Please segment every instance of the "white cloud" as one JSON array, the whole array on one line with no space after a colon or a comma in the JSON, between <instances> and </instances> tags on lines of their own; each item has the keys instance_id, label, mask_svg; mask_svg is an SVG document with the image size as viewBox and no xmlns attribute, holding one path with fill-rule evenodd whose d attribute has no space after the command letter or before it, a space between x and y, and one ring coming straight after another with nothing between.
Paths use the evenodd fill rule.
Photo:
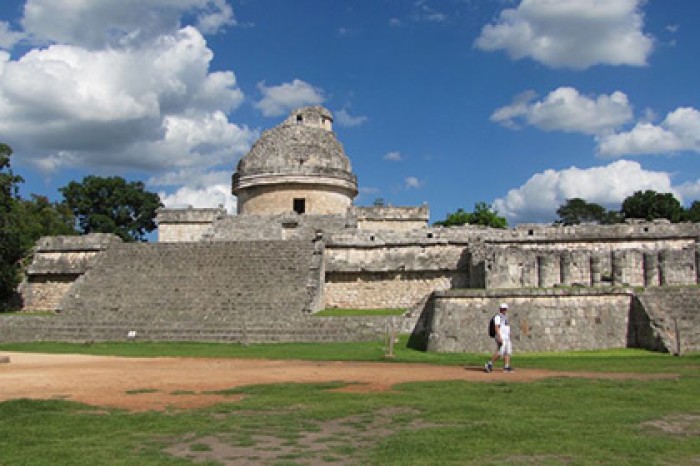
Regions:
<instances>
[{"instance_id":1,"label":"white cloud","mask_svg":"<svg viewBox=\"0 0 700 466\"><path fill-rule=\"evenodd\" d=\"M393 151L386 153L383 157L384 160L393 161L401 161L402 159L401 153L398 151Z\"/></svg>"},{"instance_id":2,"label":"white cloud","mask_svg":"<svg viewBox=\"0 0 700 466\"><path fill-rule=\"evenodd\" d=\"M51 171L70 166L139 168L153 170L182 166L220 163L224 158L243 154L255 135L247 128L230 123L224 115L241 104L243 97L232 71L208 72L213 55L200 32L192 27L186 27L137 46L90 49L68 44L56 44L44 49L33 49L17 60L11 60L8 54L0 53L0 130L19 155L43 170Z\"/></svg>"},{"instance_id":3,"label":"white cloud","mask_svg":"<svg viewBox=\"0 0 700 466\"><path fill-rule=\"evenodd\" d=\"M234 24L233 9L223 0L104 0L94 1L72 0L27 0L22 23L25 31L36 41L70 44L92 49L118 45L142 43L171 33L181 27L181 20L184 15L195 15L197 19L196 25L203 33L212 33L224 26Z\"/></svg>"},{"instance_id":4,"label":"white cloud","mask_svg":"<svg viewBox=\"0 0 700 466\"><path fill-rule=\"evenodd\" d=\"M0 21L0 49L10 50L14 45L25 37L25 34L21 32L12 30L9 24L4 21Z\"/></svg>"},{"instance_id":5,"label":"white cloud","mask_svg":"<svg viewBox=\"0 0 700 466\"><path fill-rule=\"evenodd\" d=\"M359 187L359 191L361 195L370 195L377 194L381 191L378 188L374 187L370 187L364 186L366 187Z\"/></svg>"},{"instance_id":6,"label":"white cloud","mask_svg":"<svg viewBox=\"0 0 700 466\"><path fill-rule=\"evenodd\" d=\"M426 0L419 0L414 3L415 11L413 18L414 21L420 21L440 23L447 21L448 17L447 15L441 12L436 10L429 5Z\"/></svg>"},{"instance_id":7,"label":"white cloud","mask_svg":"<svg viewBox=\"0 0 700 466\"><path fill-rule=\"evenodd\" d=\"M352 127L359 126L365 123L369 118L361 115L357 116L350 115L346 109L341 109L335 113L335 121L339 126L346 127Z\"/></svg>"},{"instance_id":8,"label":"white cloud","mask_svg":"<svg viewBox=\"0 0 700 466\"><path fill-rule=\"evenodd\" d=\"M573 167L559 171L549 170L533 175L524 185L509 191L505 198L499 198L494 201L494 208L507 218L510 224L544 222L553 222L556 218L556 210L568 199L578 197L611 209L618 210L623 200L636 191L649 189L659 192L672 192L680 199L682 194L672 186L670 173L644 170L638 162L619 160L608 165L583 169Z\"/></svg>"},{"instance_id":9,"label":"white cloud","mask_svg":"<svg viewBox=\"0 0 700 466\"><path fill-rule=\"evenodd\" d=\"M676 192L686 199L692 202L696 200L700 201L700 178L696 179L698 180L686 182L676 186Z\"/></svg>"},{"instance_id":10,"label":"white cloud","mask_svg":"<svg viewBox=\"0 0 700 466\"><path fill-rule=\"evenodd\" d=\"M322 90L313 86L310 84L298 79L294 79L291 83L284 83L276 86L267 87L264 82L258 83L258 87L263 97L255 106L267 117L272 117L284 115L295 108L308 105L320 105L325 99Z\"/></svg>"},{"instance_id":11,"label":"white cloud","mask_svg":"<svg viewBox=\"0 0 700 466\"><path fill-rule=\"evenodd\" d=\"M232 7L224 0L210 0L204 4L204 10L198 15L197 28L201 30L204 33L216 33L223 28L227 26L231 26L236 24Z\"/></svg>"},{"instance_id":12,"label":"white cloud","mask_svg":"<svg viewBox=\"0 0 700 466\"><path fill-rule=\"evenodd\" d=\"M600 95L596 97L591 97L580 94L576 89L569 87L561 87L549 93L543 100L532 102L536 95L531 90L516 97L510 105L497 109L491 116L491 120L508 127L517 127L521 121L546 131L554 131L577 132L587 134L605 134L622 125L632 118L632 109L625 94L617 91L609 95Z\"/></svg>"},{"instance_id":13,"label":"white cloud","mask_svg":"<svg viewBox=\"0 0 700 466\"><path fill-rule=\"evenodd\" d=\"M418 189L422 187L424 183L416 177L410 176L406 177L404 181L404 185L406 189Z\"/></svg>"},{"instance_id":14,"label":"white cloud","mask_svg":"<svg viewBox=\"0 0 700 466\"><path fill-rule=\"evenodd\" d=\"M180 188L172 194L168 194L159 191L159 195L165 207L172 208L180 208L189 206L197 208L213 208L222 206L230 213L235 213L237 209L237 200L230 192L230 185L218 184L196 189L186 186Z\"/></svg>"},{"instance_id":15,"label":"white cloud","mask_svg":"<svg viewBox=\"0 0 700 466\"><path fill-rule=\"evenodd\" d=\"M503 10L495 23L484 26L475 43L476 48L486 51L505 50L512 59L530 58L553 68L563 68L584 69L598 64L642 66L647 64L647 59L653 48L654 39L643 32L643 14L640 9L645 0L523 0L517 8Z\"/></svg>"},{"instance_id":16,"label":"white cloud","mask_svg":"<svg viewBox=\"0 0 700 466\"><path fill-rule=\"evenodd\" d=\"M599 139L599 154L616 157L625 155L662 154L673 152L686 151L700 152L700 112L694 108L684 107L671 111L659 125L644 121L640 122L630 131L607 135Z\"/></svg>"},{"instance_id":17,"label":"white cloud","mask_svg":"<svg viewBox=\"0 0 700 466\"><path fill-rule=\"evenodd\" d=\"M230 172L224 171L201 172L196 170L180 170L148 179L148 184L152 186L180 186L173 192L168 194L165 190L159 192L162 201L166 207L173 208L189 206L200 208L224 206L229 213L236 213L237 199L231 194L230 177Z\"/></svg>"}]
</instances>

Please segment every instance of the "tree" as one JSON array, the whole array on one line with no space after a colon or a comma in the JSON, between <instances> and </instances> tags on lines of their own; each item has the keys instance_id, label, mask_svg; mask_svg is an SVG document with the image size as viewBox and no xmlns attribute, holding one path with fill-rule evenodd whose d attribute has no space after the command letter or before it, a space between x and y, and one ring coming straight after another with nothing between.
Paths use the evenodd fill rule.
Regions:
<instances>
[{"instance_id":1,"label":"tree","mask_svg":"<svg viewBox=\"0 0 700 466\"><path fill-rule=\"evenodd\" d=\"M461 207L454 213L448 213L448 214L445 220L435 222L434 225L439 226L443 226L448 227L469 224L471 219L471 214L464 211Z\"/></svg>"},{"instance_id":2,"label":"tree","mask_svg":"<svg viewBox=\"0 0 700 466\"><path fill-rule=\"evenodd\" d=\"M19 199L16 205L16 211L18 216L20 229L20 238L22 249L25 253L31 249L38 239L43 236L72 235L78 234L74 227L75 222L71 209L64 203L51 202L47 197L31 193L30 200Z\"/></svg>"},{"instance_id":3,"label":"tree","mask_svg":"<svg viewBox=\"0 0 700 466\"><path fill-rule=\"evenodd\" d=\"M487 226L495 228L507 228L507 220L503 217L499 216L497 211L491 209L491 207L484 202L477 202L476 204L469 223L471 224Z\"/></svg>"},{"instance_id":4,"label":"tree","mask_svg":"<svg viewBox=\"0 0 700 466\"><path fill-rule=\"evenodd\" d=\"M588 202L580 198L572 198L566 200L566 202L558 208L556 212L559 218L556 222L566 225L577 225L583 223L606 223L607 213L605 208L598 204Z\"/></svg>"},{"instance_id":5,"label":"tree","mask_svg":"<svg viewBox=\"0 0 700 466\"><path fill-rule=\"evenodd\" d=\"M497 211L491 210L490 206L484 202L477 202L472 213L464 211L461 207L455 213L449 213L445 220L436 222L433 225L449 227L470 224L487 226L497 228L507 228L507 220L503 217L499 216Z\"/></svg>"},{"instance_id":6,"label":"tree","mask_svg":"<svg viewBox=\"0 0 700 466\"><path fill-rule=\"evenodd\" d=\"M626 198L623 202L621 211L625 218L629 219L633 218L651 220L663 218L670 220L672 222L679 222L683 214L683 209L679 201L670 193L658 193L652 190L638 191Z\"/></svg>"},{"instance_id":7,"label":"tree","mask_svg":"<svg viewBox=\"0 0 700 466\"><path fill-rule=\"evenodd\" d=\"M17 214L18 192L18 185L24 180L19 176L15 175L11 169L10 158L12 154L12 150L8 145L0 143L0 310L4 310L14 293L20 279L19 274L19 264L23 252L20 237L19 219Z\"/></svg>"},{"instance_id":8,"label":"tree","mask_svg":"<svg viewBox=\"0 0 700 466\"><path fill-rule=\"evenodd\" d=\"M100 232L116 234L126 241L144 241L146 233L154 230L157 226L155 222L156 210L162 205L157 194L146 191L144 184L140 182L128 182L120 177L110 177L86 176L81 183L73 181L59 190L63 194L66 204L72 211L76 219L80 231L84 234Z\"/></svg>"},{"instance_id":9,"label":"tree","mask_svg":"<svg viewBox=\"0 0 700 466\"><path fill-rule=\"evenodd\" d=\"M700 201L695 200L689 208L684 210L683 217L683 221L694 222L700 222Z\"/></svg>"}]
</instances>

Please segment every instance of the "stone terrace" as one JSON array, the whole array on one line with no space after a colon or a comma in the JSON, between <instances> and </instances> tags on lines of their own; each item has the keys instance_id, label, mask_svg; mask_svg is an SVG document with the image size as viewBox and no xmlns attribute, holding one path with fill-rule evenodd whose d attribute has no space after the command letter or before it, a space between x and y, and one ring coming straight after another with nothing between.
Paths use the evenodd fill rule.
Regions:
<instances>
[{"instance_id":1,"label":"stone terrace","mask_svg":"<svg viewBox=\"0 0 700 466\"><path fill-rule=\"evenodd\" d=\"M278 320L300 315L309 309L311 298L308 290L313 254L313 243L309 241L267 241L238 243L226 242L165 244L118 244L107 249L96 265L81 278L61 304L60 309L64 317L83 320L104 321L196 322L238 320Z\"/></svg>"}]
</instances>

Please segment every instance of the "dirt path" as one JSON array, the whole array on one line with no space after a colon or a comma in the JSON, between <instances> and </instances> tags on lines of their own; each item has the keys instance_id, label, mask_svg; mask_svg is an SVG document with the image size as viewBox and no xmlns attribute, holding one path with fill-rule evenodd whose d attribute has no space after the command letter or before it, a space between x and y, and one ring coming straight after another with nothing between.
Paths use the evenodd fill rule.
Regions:
<instances>
[{"instance_id":1,"label":"dirt path","mask_svg":"<svg viewBox=\"0 0 700 466\"><path fill-rule=\"evenodd\" d=\"M389 390L395 384L414 381L465 380L477 382L509 381L528 382L549 377L580 377L616 379L662 377L676 377L668 374L649 375L640 374L562 372L522 369L508 375L498 371L488 374L480 367L469 368L418 364L347 362L323 362L283 360L219 359L187 358L130 358L99 356L22 353L6 353L1 354L11 360L0 365L0 401L22 398L43 399L67 399L92 405L114 407L132 410L160 410L168 408L194 408L236 399L230 396L216 395L207 392L249 385L297 382L306 383L341 381L349 384L342 391L364 392Z\"/></svg>"}]
</instances>

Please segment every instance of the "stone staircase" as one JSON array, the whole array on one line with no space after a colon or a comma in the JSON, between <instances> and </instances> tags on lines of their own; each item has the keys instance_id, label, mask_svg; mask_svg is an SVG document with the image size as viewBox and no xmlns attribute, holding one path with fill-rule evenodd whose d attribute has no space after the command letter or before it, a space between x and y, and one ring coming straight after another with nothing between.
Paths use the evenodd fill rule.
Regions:
<instances>
[{"instance_id":1,"label":"stone staircase","mask_svg":"<svg viewBox=\"0 0 700 466\"><path fill-rule=\"evenodd\" d=\"M58 341L80 343L104 341L191 341L250 344L255 343L330 342L375 341L385 338L391 317L325 317L307 316L266 324L236 320L215 323L191 321L165 322L155 322L147 320L83 320L62 315L49 316L21 315L0 316L0 342ZM393 318L397 321L394 326L405 333L415 324L415 319Z\"/></svg>"},{"instance_id":2,"label":"stone staircase","mask_svg":"<svg viewBox=\"0 0 700 466\"><path fill-rule=\"evenodd\" d=\"M632 346L642 347L654 350L661 350L676 354L683 354L688 352L700 350L700 286L675 286L673 287L650 287L636 294L636 302L633 308L630 325L635 327L635 331L630 333L636 335L637 341Z\"/></svg>"},{"instance_id":3,"label":"stone staircase","mask_svg":"<svg viewBox=\"0 0 700 466\"><path fill-rule=\"evenodd\" d=\"M57 315L0 315L0 342L46 341L88 342L97 341L197 341L243 343L367 341L381 339L385 335L390 317L366 317L352 318L311 316L310 311L318 305L323 277L323 243L310 234L305 239L287 240L210 241L187 243L114 243L104 250L77 281L61 302Z\"/></svg>"},{"instance_id":4,"label":"stone staircase","mask_svg":"<svg viewBox=\"0 0 700 466\"><path fill-rule=\"evenodd\" d=\"M98 322L121 322L135 325L139 322L154 324L182 324L236 322L265 323L295 318L308 311L312 298L308 289L313 259L313 243L309 241L253 241L249 242L222 242L131 244L116 244L106 250L91 269L78 280L58 308L66 320Z\"/></svg>"}]
</instances>

